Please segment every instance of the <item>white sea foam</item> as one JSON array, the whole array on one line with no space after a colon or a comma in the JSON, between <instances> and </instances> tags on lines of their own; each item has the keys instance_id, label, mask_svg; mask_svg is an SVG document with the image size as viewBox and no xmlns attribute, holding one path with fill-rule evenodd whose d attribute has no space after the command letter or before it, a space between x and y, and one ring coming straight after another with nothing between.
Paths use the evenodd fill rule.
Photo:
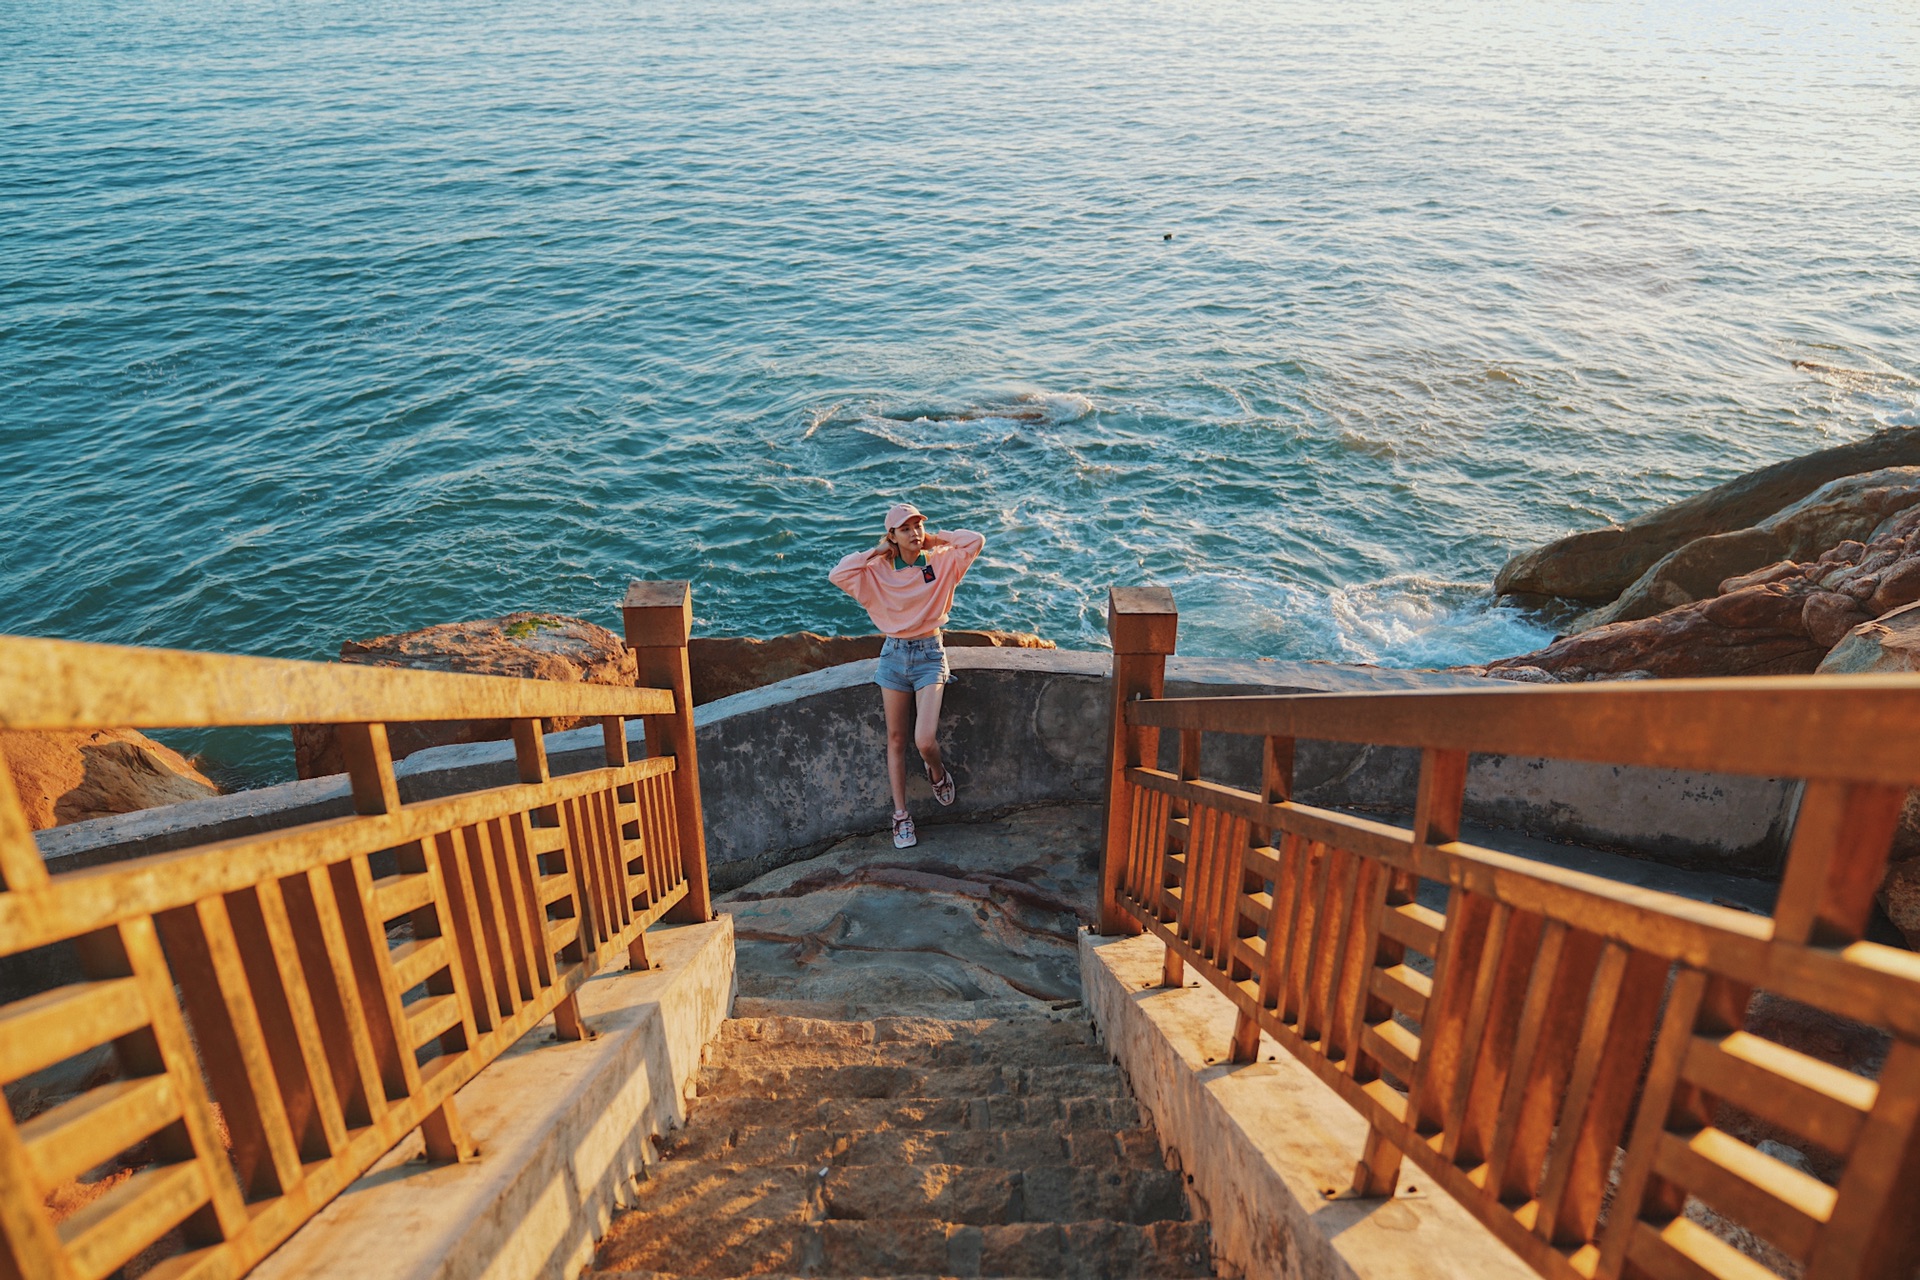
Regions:
<instances>
[{"instance_id":1,"label":"white sea foam","mask_svg":"<svg viewBox=\"0 0 1920 1280\"><path fill-rule=\"evenodd\" d=\"M1495 603L1485 583L1449 582L1416 575L1400 575L1383 581L1334 589L1325 595L1325 606L1333 621L1336 642L1347 660L1396 667L1438 667L1488 661L1491 657L1529 652L1552 641L1553 633L1519 610Z\"/></svg>"}]
</instances>

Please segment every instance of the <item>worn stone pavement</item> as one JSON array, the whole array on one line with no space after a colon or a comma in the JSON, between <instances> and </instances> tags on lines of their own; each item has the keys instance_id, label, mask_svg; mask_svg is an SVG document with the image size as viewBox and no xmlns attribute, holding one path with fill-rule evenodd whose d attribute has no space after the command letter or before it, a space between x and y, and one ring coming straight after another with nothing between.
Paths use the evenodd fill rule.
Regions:
<instances>
[{"instance_id":1,"label":"worn stone pavement","mask_svg":"<svg viewBox=\"0 0 1920 1280\"><path fill-rule=\"evenodd\" d=\"M1213 1275L1207 1228L1190 1213L1184 1174L1168 1167L1150 1123L1096 1037L1080 1003L1076 932L1093 911L1100 821L1097 808L1035 809L1000 822L924 827L919 847L897 852L886 837L860 837L752 882L716 903L734 916L739 937L736 1014L709 1048L687 1125L667 1138L632 1211L616 1218L588 1275L608 1280L765 1275L870 1276L1193 1277Z\"/></svg>"}]
</instances>

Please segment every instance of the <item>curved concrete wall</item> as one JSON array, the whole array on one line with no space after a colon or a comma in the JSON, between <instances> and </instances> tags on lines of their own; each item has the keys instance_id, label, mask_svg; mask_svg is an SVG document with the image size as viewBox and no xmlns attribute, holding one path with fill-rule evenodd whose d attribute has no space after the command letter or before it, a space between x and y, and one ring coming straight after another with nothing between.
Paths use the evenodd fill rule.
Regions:
<instances>
[{"instance_id":1,"label":"curved concrete wall","mask_svg":"<svg viewBox=\"0 0 1920 1280\"><path fill-rule=\"evenodd\" d=\"M695 712L713 884L727 889L851 834L885 829L891 806L885 770L883 715L870 660L834 667L702 705ZM1469 773L1467 817L1478 824L1738 875L1771 876L1781 860L1792 789L1781 781L1476 756ZM939 740L961 786L955 806L940 810L914 760L909 801L924 827L1032 805L1099 801L1103 793L1110 657L1106 653L982 648L950 650L956 681L947 690ZM59 871L342 815L351 811L344 777L316 779L42 831L36 836L52 870ZM1168 663L1168 696L1425 689L1478 686L1475 677L1327 664L1173 658ZM1418 767L1414 751L1303 742L1297 761L1297 794L1308 803L1383 812L1410 811ZM510 743L482 743L431 749L407 758L396 770L407 802L510 781L514 776ZM1202 762L1206 777L1255 786L1258 743L1211 734ZM599 729L548 735L548 751L557 774L594 767L602 761ZM1174 735L1163 735L1163 765L1173 767ZM644 748L637 721L629 727L636 752Z\"/></svg>"},{"instance_id":2,"label":"curved concrete wall","mask_svg":"<svg viewBox=\"0 0 1920 1280\"><path fill-rule=\"evenodd\" d=\"M729 888L851 833L884 829L892 806L884 766L885 728L871 660L828 669L708 704L695 711L715 887ZM1773 875L1781 859L1791 788L1783 781L1487 756L1474 758L1468 776L1467 817L1479 825L1650 857L1681 865L1751 876ZM911 757L910 804L923 827L1036 804L1097 801L1103 795L1111 656L1090 652L981 649L950 651L956 681L947 690L939 740L960 784L956 805L941 811ZM1168 663L1167 696L1398 691L1482 685L1476 677L1311 663L1173 658ZM1417 779L1416 751L1303 742L1297 760L1297 795L1310 804L1385 812L1410 812ZM1211 734L1203 756L1204 776L1253 788L1258 783L1258 742ZM1162 743L1162 767L1174 768L1175 742L1169 733Z\"/></svg>"}]
</instances>

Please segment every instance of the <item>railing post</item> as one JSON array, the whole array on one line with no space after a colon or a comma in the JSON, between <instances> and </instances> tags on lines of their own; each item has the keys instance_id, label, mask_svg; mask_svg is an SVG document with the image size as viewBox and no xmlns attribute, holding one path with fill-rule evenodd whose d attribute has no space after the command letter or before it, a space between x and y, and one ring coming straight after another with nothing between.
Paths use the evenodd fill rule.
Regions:
<instances>
[{"instance_id":1,"label":"railing post","mask_svg":"<svg viewBox=\"0 0 1920 1280\"><path fill-rule=\"evenodd\" d=\"M1126 855L1134 793L1125 776L1126 769L1151 763L1158 755L1158 730L1128 728L1125 718L1125 704L1138 697L1158 698L1163 694L1166 657L1174 653L1177 633L1177 611L1171 591L1163 587L1112 587L1109 594L1108 627L1113 646L1112 689L1098 932L1106 936L1141 931L1120 908L1118 894Z\"/></svg>"},{"instance_id":2,"label":"railing post","mask_svg":"<svg viewBox=\"0 0 1920 1280\"><path fill-rule=\"evenodd\" d=\"M632 581L622 607L626 640L638 658L638 686L672 690L675 710L669 715L643 718L649 756L670 755L677 759L672 779L677 836L688 893L665 917L678 923L705 922L712 919L687 649L692 617L689 581Z\"/></svg>"}]
</instances>

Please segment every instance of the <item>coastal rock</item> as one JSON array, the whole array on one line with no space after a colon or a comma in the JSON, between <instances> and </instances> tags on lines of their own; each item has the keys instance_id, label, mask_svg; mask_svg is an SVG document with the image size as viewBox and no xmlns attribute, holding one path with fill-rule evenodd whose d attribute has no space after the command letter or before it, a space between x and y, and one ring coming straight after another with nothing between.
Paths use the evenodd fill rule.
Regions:
<instances>
[{"instance_id":1,"label":"coastal rock","mask_svg":"<svg viewBox=\"0 0 1920 1280\"><path fill-rule=\"evenodd\" d=\"M1642 619L1611 624L1558 640L1540 651L1487 664L1484 674L1504 678L1507 670L1535 668L1563 681L1582 681L1638 675L1662 678L1804 673L1813 671L1826 651L1809 637L1803 617L1813 587L1804 577L1752 586Z\"/></svg>"},{"instance_id":2,"label":"coastal rock","mask_svg":"<svg viewBox=\"0 0 1920 1280\"><path fill-rule=\"evenodd\" d=\"M1874 600L1897 600L1920 589L1920 502L1882 519L1867 542L1847 538L1806 561L1777 561L1719 583L1719 594L1647 617L1613 623L1565 637L1537 652L1504 659L1477 670L1501 678L1533 678L1538 670L1565 682L1629 676L1678 677L1812 673L1836 647L1851 653L1835 661L1872 662L1860 647L1881 634L1869 630L1853 635L1873 619Z\"/></svg>"},{"instance_id":3,"label":"coastal rock","mask_svg":"<svg viewBox=\"0 0 1920 1280\"><path fill-rule=\"evenodd\" d=\"M1920 466L1885 469L1836 479L1751 527L1695 539L1663 556L1610 603L1575 618L1569 629L1579 632L1615 622L1637 619L1718 594L1724 581L1782 561L1801 562L1828 552L1849 564L1847 548L1865 548L1859 540L1872 537L1892 519L1920 504ZM1920 598L1919 581L1911 598Z\"/></svg>"},{"instance_id":4,"label":"coastal rock","mask_svg":"<svg viewBox=\"0 0 1920 1280\"><path fill-rule=\"evenodd\" d=\"M1697 539L1747 528L1839 478L1892 467L1920 466L1920 428L1888 428L1865 440L1773 464L1626 523L1574 534L1513 558L1499 572L1494 587L1496 594L1556 597L1598 605L1615 599L1663 556Z\"/></svg>"},{"instance_id":5,"label":"coastal rock","mask_svg":"<svg viewBox=\"0 0 1920 1280\"><path fill-rule=\"evenodd\" d=\"M497 617L450 624L341 644L341 663L630 686L637 682L637 661L619 635L583 620L553 614L517 612ZM432 746L509 739L509 723L503 719L389 724L389 740L395 760ZM297 772L302 779L339 773L346 769L332 725L294 725L293 730ZM548 733L574 727L578 718L557 716L544 723Z\"/></svg>"},{"instance_id":6,"label":"coastal rock","mask_svg":"<svg viewBox=\"0 0 1920 1280\"><path fill-rule=\"evenodd\" d=\"M1815 591L1809 595L1803 607L1802 622L1809 637L1824 653L1840 642L1853 628L1869 620L1855 598L1845 593L1829 591Z\"/></svg>"},{"instance_id":7,"label":"coastal rock","mask_svg":"<svg viewBox=\"0 0 1920 1280\"><path fill-rule=\"evenodd\" d=\"M1818 669L1820 674L1860 675L1875 674L1908 674L1920 672L1920 604L1909 604L1852 629L1823 660ZM1878 898L1881 907L1912 947L1920 951L1920 792L1909 792ZM1920 559L1907 564L1920 565Z\"/></svg>"},{"instance_id":8,"label":"coastal rock","mask_svg":"<svg viewBox=\"0 0 1920 1280\"><path fill-rule=\"evenodd\" d=\"M131 729L109 729L89 731L0 731L0 756L11 776L33 830L215 796L219 789L181 754Z\"/></svg>"},{"instance_id":9,"label":"coastal rock","mask_svg":"<svg viewBox=\"0 0 1920 1280\"><path fill-rule=\"evenodd\" d=\"M1856 625L1835 645L1818 666L1819 674L1900 674L1920 672L1920 605L1910 604L1890 611L1875 620ZM1906 563L1907 567L1920 569L1920 557Z\"/></svg>"},{"instance_id":10,"label":"coastal rock","mask_svg":"<svg viewBox=\"0 0 1920 1280\"><path fill-rule=\"evenodd\" d=\"M1877 896L1881 908L1903 935L1911 949L1920 950L1920 856L1890 863ZM1903 834L1911 835L1913 831L1913 806L1910 800L1907 812L1903 814Z\"/></svg>"},{"instance_id":11,"label":"coastal rock","mask_svg":"<svg viewBox=\"0 0 1920 1280\"><path fill-rule=\"evenodd\" d=\"M884 637L878 635L834 637L801 631L763 640L740 637L695 637L688 642L693 701L697 705L828 667L878 657ZM1054 649L1056 644L1029 633L994 630L947 630L942 633L948 647L1008 647Z\"/></svg>"}]
</instances>

